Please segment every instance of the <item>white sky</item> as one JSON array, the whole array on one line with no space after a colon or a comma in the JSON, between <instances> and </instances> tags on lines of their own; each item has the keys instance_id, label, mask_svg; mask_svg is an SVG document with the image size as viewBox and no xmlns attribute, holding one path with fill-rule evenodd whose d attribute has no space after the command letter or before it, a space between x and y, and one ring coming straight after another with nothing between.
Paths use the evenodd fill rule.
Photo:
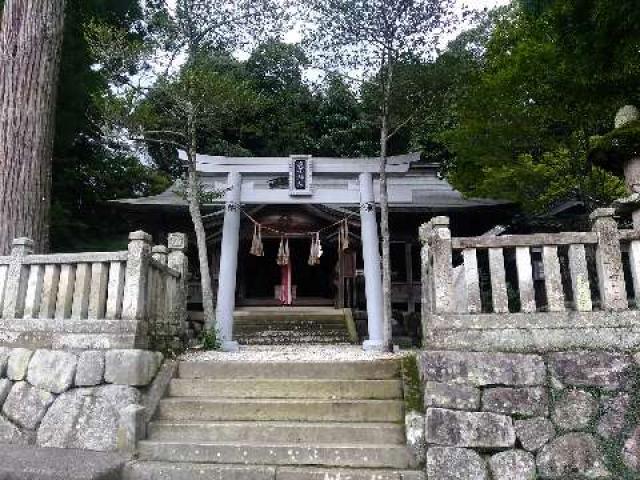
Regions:
<instances>
[{"instance_id":1,"label":"white sky","mask_svg":"<svg viewBox=\"0 0 640 480\"><path fill-rule=\"evenodd\" d=\"M469 8L477 10L485 9L490 9L496 7L505 5L511 3L511 0L455 0L461 11L464 8ZM300 41L301 37L299 30L295 28L284 35L284 40L289 43L297 43ZM246 60L250 55L250 51L237 51L234 55L240 60ZM465 29L465 25L461 25L459 31L453 34L448 38L441 39L443 46L456 37L459 32ZM317 78L318 76L318 72L307 72L307 76L312 79ZM171 8L175 8L175 0L168 0L168 3ZM177 64L182 63L178 60Z\"/></svg>"},{"instance_id":2,"label":"white sky","mask_svg":"<svg viewBox=\"0 0 640 480\"><path fill-rule=\"evenodd\" d=\"M512 0L457 0L458 8L468 7L479 10L485 8L489 9L508 4ZM299 33L293 30L285 34L285 40L291 43L295 43L299 41L300 37ZM175 8L175 0L168 0L169 7Z\"/></svg>"},{"instance_id":3,"label":"white sky","mask_svg":"<svg viewBox=\"0 0 640 480\"><path fill-rule=\"evenodd\" d=\"M511 0L457 0L457 4L460 9L466 7L471 8L476 10L480 10L485 8L490 9L496 7L505 5L511 2ZM285 41L289 43L297 43L300 39L300 34L295 29L285 34ZM245 55L240 56L244 59Z\"/></svg>"}]
</instances>

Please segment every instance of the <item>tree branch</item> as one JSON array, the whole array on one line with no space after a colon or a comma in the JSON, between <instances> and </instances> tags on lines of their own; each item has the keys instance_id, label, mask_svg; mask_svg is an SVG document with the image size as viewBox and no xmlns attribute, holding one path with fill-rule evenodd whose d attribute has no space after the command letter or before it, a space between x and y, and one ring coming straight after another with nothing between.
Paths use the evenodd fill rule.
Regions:
<instances>
[{"instance_id":1,"label":"tree branch","mask_svg":"<svg viewBox=\"0 0 640 480\"><path fill-rule=\"evenodd\" d=\"M145 130L143 133L146 135L171 135L178 136L186 140L187 137L185 133L177 132L169 130Z\"/></svg>"},{"instance_id":2,"label":"tree branch","mask_svg":"<svg viewBox=\"0 0 640 480\"><path fill-rule=\"evenodd\" d=\"M132 136L132 140L140 143L149 142L159 144L167 145L171 145L181 150L185 150L186 146L177 142L171 140L157 139L145 137L141 137L137 138Z\"/></svg>"},{"instance_id":3,"label":"tree branch","mask_svg":"<svg viewBox=\"0 0 640 480\"><path fill-rule=\"evenodd\" d=\"M392 138L403 128L407 125L414 119L416 115L414 114L412 115L411 115L402 122L396 127L394 129L391 133L387 135L386 140L388 141Z\"/></svg>"}]
</instances>

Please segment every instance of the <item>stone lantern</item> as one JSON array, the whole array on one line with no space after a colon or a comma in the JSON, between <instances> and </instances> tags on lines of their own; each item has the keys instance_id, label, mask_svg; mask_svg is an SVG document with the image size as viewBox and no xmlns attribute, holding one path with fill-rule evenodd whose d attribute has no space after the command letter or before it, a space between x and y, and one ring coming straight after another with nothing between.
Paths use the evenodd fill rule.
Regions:
<instances>
[{"instance_id":1,"label":"stone lantern","mask_svg":"<svg viewBox=\"0 0 640 480\"><path fill-rule=\"evenodd\" d=\"M634 228L640 229L640 110L631 104L621 108L616 115L614 125L614 130L602 136L591 138L592 148L589 155L590 161L608 171L625 178L625 183L631 196L616 200L615 205L620 212L631 212L633 218Z\"/></svg>"},{"instance_id":2,"label":"stone lantern","mask_svg":"<svg viewBox=\"0 0 640 480\"><path fill-rule=\"evenodd\" d=\"M640 193L640 144L635 142L635 151L636 155L632 155L628 158L623 159L623 169L626 183L628 188L632 194L636 193ZM618 130L636 124L636 128L639 128L637 124L640 119L640 111L636 106L628 105L619 110L615 118L615 129Z\"/></svg>"}]
</instances>

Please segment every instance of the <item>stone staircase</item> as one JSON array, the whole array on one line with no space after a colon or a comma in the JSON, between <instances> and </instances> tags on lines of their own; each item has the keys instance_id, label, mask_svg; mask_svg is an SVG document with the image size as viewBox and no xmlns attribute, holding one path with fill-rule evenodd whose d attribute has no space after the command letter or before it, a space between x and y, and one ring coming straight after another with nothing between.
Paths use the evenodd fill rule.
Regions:
<instances>
[{"instance_id":1,"label":"stone staircase","mask_svg":"<svg viewBox=\"0 0 640 480\"><path fill-rule=\"evenodd\" d=\"M348 310L328 307L252 307L237 310L234 314L234 339L243 345L280 345L303 344L340 344L357 342L357 335L355 331L355 326Z\"/></svg>"},{"instance_id":2,"label":"stone staircase","mask_svg":"<svg viewBox=\"0 0 640 480\"><path fill-rule=\"evenodd\" d=\"M147 440L139 442L139 460L129 465L124 476L128 480L414 480L425 480L406 444L404 425L404 405L398 360L382 360L362 362L301 363L181 362L178 375L171 383L167 397L163 399L150 426Z\"/></svg>"}]
</instances>

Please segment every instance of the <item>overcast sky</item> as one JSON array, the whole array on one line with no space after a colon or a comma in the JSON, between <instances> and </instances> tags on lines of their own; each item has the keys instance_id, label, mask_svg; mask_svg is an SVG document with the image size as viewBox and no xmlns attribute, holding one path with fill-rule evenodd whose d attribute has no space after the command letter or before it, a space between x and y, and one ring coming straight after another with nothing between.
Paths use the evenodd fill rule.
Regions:
<instances>
[{"instance_id":1,"label":"overcast sky","mask_svg":"<svg viewBox=\"0 0 640 480\"><path fill-rule=\"evenodd\" d=\"M495 7L504 5L508 4L512 0L455 0L461 10L464 7L469 7L476 10L480 10L484 8L490 9ZM299 33L295 31L292 31L285 35L285 41L293 43L297 43L300 39ZM245 55L240 55L243 57Z\"/></svg>"},{"instance_id":2,"label":"overcast sky","mask_svg":"<svg viewBox=\"0 0 640 480\"><path fill-rule=\"evenodd\" d=\"M511 0L455 0L460 9L466 7L478 10L485 8L490 9L499 6L505 5L511 2ZM300 39L299 29L295 29L284 35L284 41L292 43L297 43ZM235 56L240 60L245 60L249 57L250 53L249 51L236 51ZM445 45L458 34L451 34L451 38L447 38L443 39L443 45ZM168 3L171 7L175 7L175 0L168 0ZM312 73L311 78L318 76ZM460 30L464 30L463 26Z\"/></svg>"},{"instance_id":3,"label":"overcast sky","mask_svg":"<svg viewBox=\"0 0 640 480\"><path fill-rule=\"evenodd\" d=\"M470 7L474 9L481 9L485 8L490 9L499 6L508 4L512 0L456 0L461 10L463 6ZM295 32L291 32L285 36L286 40L293 43L299 40L299 35ZM175 6L175 0L168 0L169 5L173 7Z\"/></svg>"},{"instance_id":4,"label":"overcast sky","mask_svg":"<svg viewBox=\"0 0 640 480\"><path fill-rule=\"evenodd\" d=\"M492 8L497 6L509 4L509 0L469 0L465 2L458 2L460 3L464 3L474 8Z\"/></svg>"}]
</instances>

